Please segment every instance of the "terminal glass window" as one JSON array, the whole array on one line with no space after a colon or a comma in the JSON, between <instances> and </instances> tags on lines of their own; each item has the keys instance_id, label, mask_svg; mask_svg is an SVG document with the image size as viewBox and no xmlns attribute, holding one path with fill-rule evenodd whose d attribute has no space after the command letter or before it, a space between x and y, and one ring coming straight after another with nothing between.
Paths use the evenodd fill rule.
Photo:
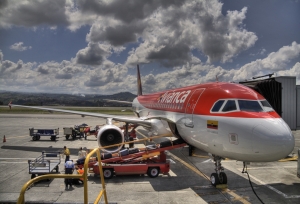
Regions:
<instances>
[{"instance_id":1,"label":"terminal glass window","mask_svg":"<svg viewBox=\"0 0 300 204\"><path fill-rule=\"evenodd\" d=\"M257 112L263 112L263 110L259 102L258 101L242 100L238 100L238 103L241 111Z\"/></svg>"},{"instance_id":2,"label":"terminal glass window","mask_svg":"<svg viewBox=\"0 0 300 204\"><path fill-rule=\"evenodd\" d=\"M224 107L223 106L222 112L227 112L237 110L237 109L236 105L235 100L228 100Z\"/></svg>"},{"instance_id":3,"label":"terminal glass window","mask_svg":"<svg viewBox=\"0 0 300 204\"><path fill-rule=\"evenodd\" d=\"M225 100L220 100L216 102L212 109L212 112L218 112L222 105L223 105L224 101Z\"/></svg>"}]
</instances>

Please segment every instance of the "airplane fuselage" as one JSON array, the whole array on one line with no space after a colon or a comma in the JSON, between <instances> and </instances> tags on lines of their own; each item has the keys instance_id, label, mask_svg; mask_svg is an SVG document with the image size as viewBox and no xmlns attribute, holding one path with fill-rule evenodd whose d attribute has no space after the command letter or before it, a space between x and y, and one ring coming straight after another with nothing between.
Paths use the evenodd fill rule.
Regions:
<instances>
[{"instance_id":1,"label":"airplane fuselage","mask_svg":"<svg viewBox=\"0 0 300 204\"><path fill-rule=\"evenodd\" d=\"M153 123L152 129L154 133L160 134L170 130L170 124L175 124L179 135L189 144L210 153L224 157L241 161L263 162L268 161L274 161L285 157L294 149L294 138L289 127L282 119L268 104L263 96L249 88L239 84L217 82L197 85L146 95L138 96L133 102L133 111L141 118L145 117Z\"/></svg>"}]
</instances>

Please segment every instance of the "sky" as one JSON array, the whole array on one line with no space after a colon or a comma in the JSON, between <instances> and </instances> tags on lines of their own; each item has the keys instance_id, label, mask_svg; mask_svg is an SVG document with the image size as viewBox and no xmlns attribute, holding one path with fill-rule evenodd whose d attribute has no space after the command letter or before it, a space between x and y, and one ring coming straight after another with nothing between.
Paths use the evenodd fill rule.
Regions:
<instances>
[{"instance_id":1,"label":"sky","mask_svg":"<svg viewBox=\"0 0 300 204\"><path fill-rule=\"evenodd\" d=\"M274 76L296 76L296 84L300 85L300 0L189 0L44 0L0 0L0 90L23 92L84 94L98 94L102 95L126 92L137 93L136 76L136 67L139 63L142 81L143 93L147 93L202 83L218 81L235 82L250 80L254 77L274 73Z\"/></svg>"}]
</instances>

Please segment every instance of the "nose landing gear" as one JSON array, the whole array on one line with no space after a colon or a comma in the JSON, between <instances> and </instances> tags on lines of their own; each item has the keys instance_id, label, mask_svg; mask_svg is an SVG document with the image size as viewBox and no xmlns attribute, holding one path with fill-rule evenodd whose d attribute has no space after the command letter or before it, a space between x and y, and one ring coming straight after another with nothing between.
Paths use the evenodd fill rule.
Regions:
<instances>
[{"instance_id":1,"label":"nose landing gear","mask_svg":"<svg viewBox=\"0 0 300 204\"><path fill-rule=\"evenodd\" d=\"M213 161L214 161L216 169L215 167L215 169L216 173L212 173L210 177L211 183L214 187L215 186L219 184L227 184L227 177L225 173L224 172L223 173L224 169L221 164L221 160L225 158L223 158L215 155L211 155Z\"/></svg>"}]
</instances>

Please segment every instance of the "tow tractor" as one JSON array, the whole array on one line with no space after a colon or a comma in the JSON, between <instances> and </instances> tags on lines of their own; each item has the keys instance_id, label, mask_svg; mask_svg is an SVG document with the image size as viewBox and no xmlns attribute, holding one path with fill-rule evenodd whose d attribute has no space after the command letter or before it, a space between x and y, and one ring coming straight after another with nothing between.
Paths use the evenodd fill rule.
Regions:
<instances>
[{"instance_id":1,"label":"tow tractor","mask_svg":"<svg viewBox=\"0 0 300 204\"><path fill-rule=\"evenodd\" d=\"M132 148L120 150L118 153L101 153L101 159L104 176L104 178L109 179L113 177L113 175L119 175L142 174L146 174L150 177L153 178L157 177L160 173L165 174L169 173L170 167L170 162L166 159L166 155L165 151L174 149L186 146L186 143L182 139L178 139L174 141L168 141L155 145L150 145L143 148ZM88 165L89 169L89 173L93 173L96 175L100 175L97 158L90 160ZM80 169L82 174L83 164L76 164L77 168Z\"/></svg>"},{"instance_id":2,"label":"tow tractor","mask_svg":"<svg viewBox=\"0 0 300 204\"><path fill-rule=\"evenodd\" d=\"M67 140L68 140L71 136L73 140L76 139L77 136L84 137L86 140L88 135L95 135L96 138L97 136L97 132L100 127L98 126L95 127L95 130L91 130L91 126L89 126L86 124L82 124L80 125L76 125L73 127L65 127L63 128L64 132L64 134Z\"/></svg>"}]
</instances>

